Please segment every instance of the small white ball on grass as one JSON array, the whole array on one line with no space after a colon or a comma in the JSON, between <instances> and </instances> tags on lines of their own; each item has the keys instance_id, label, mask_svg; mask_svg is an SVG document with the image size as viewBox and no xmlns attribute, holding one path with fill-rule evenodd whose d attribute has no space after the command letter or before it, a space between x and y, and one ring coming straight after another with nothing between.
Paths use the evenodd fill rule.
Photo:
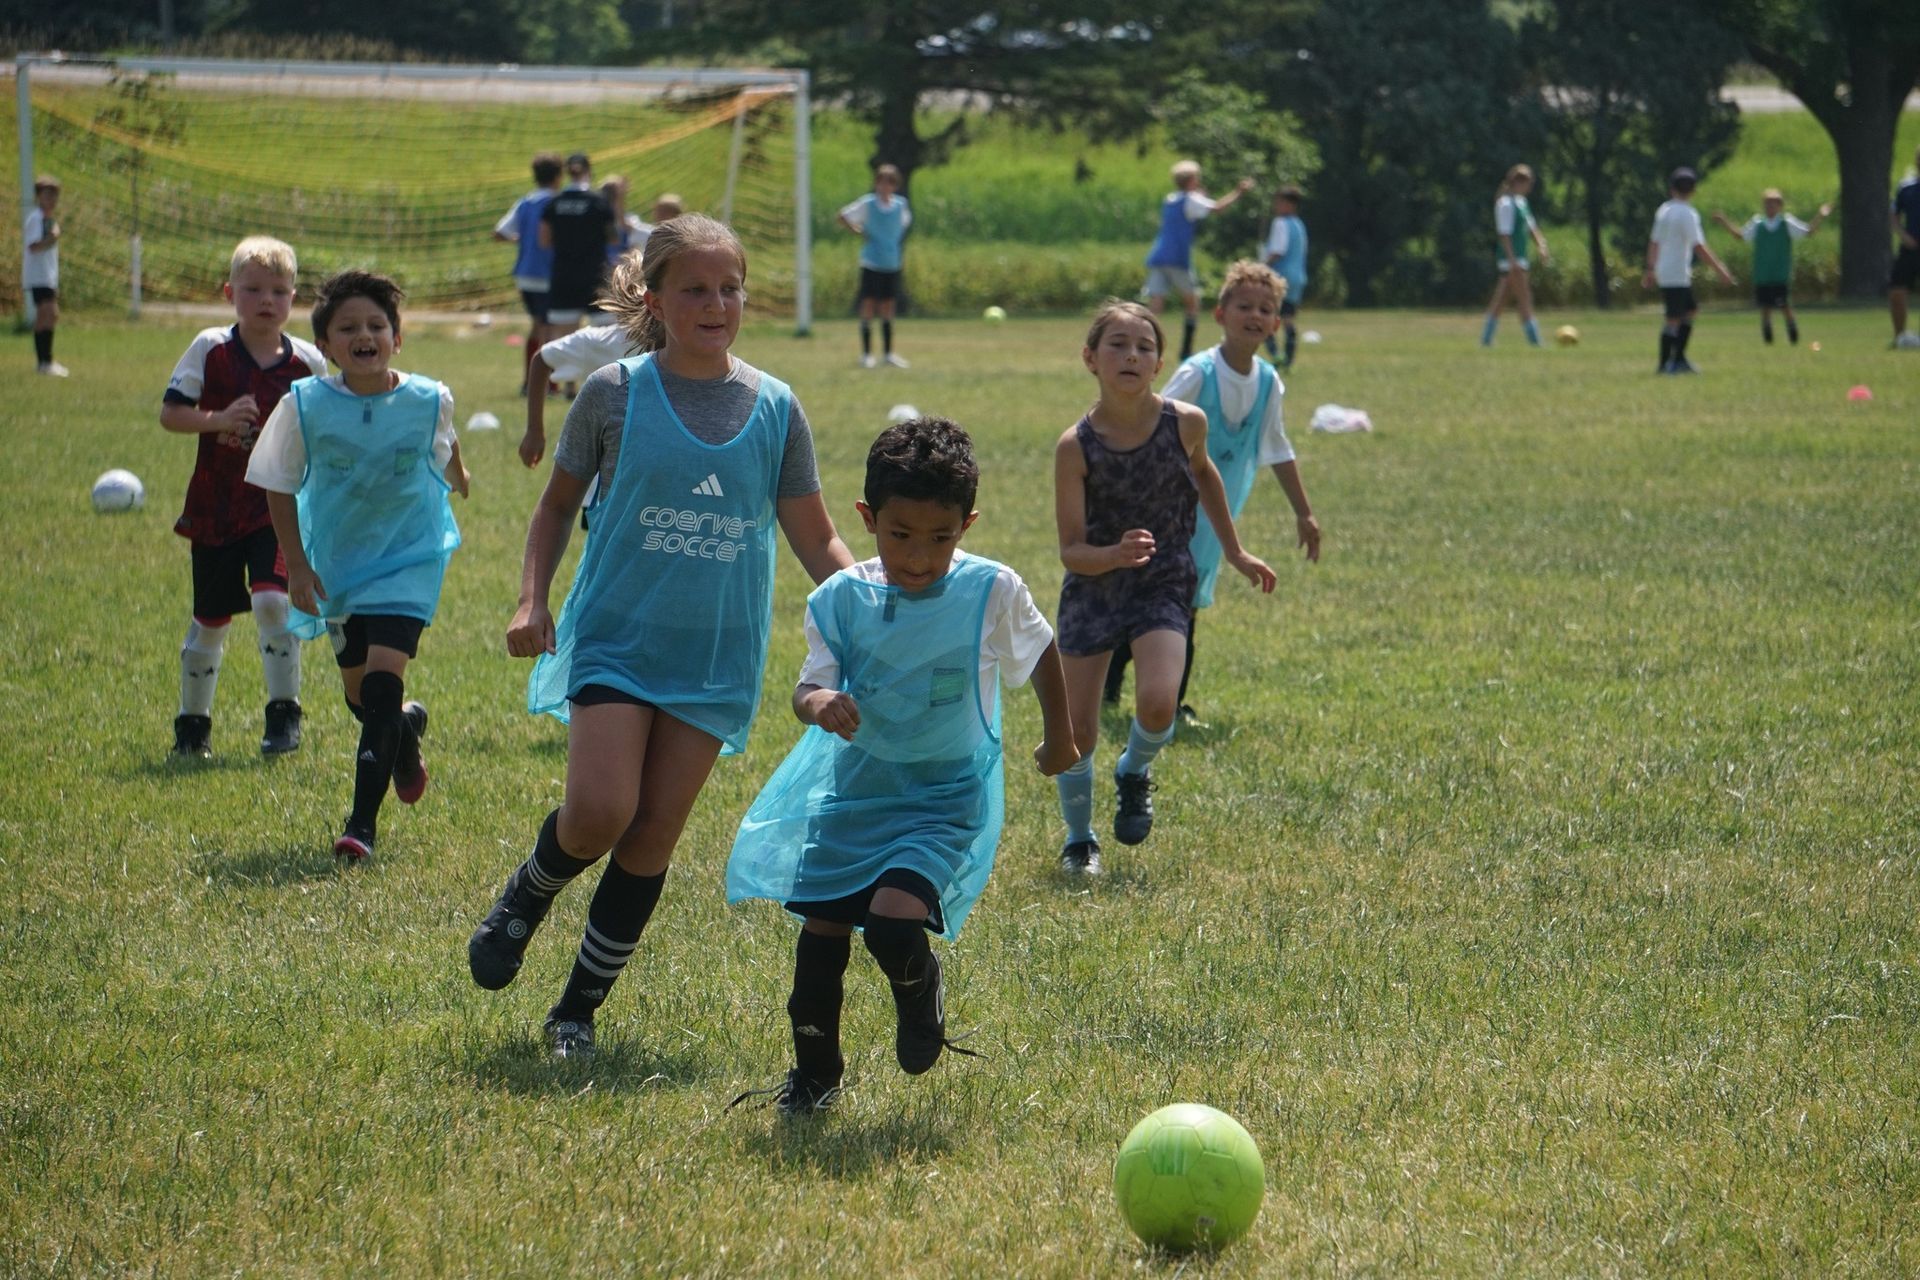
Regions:
<instances>
[{"instance_id":1,"label":"small white ball on grass","mask_svg":"<svg viewBox=\"0 0 1920 1280\"><path fill-rule=\"evenodd\" d=\"M889 423L895 425L903 423L922 416L917 408L911 404L901 403L894 406L888 411L887 418Z\"/></svg>"},{"instance_id":2,"label":"small white ball on grass","mask_svg":"<svg viewBox=\"0 0 1920 1280\"><path fill-rule=\"evenodd\" d=\"M115 468L105 472L96 479L91 490L91 502L97 513L112 513L136 510L144 505L144 486L138 477L129 470Z\"/></svg>"},{"instance_id":3,"label":"small white ball on grass","mask_svg":"<svg viewBox=\"0 0 1920 1280\"><path fill-rule=\"evenodd\" d=\"M501 425L499 418L493 413L486 411L479 411L470 416L466 424L466 429L471 432L498 430Z\"/></svg>"}]
</instances>

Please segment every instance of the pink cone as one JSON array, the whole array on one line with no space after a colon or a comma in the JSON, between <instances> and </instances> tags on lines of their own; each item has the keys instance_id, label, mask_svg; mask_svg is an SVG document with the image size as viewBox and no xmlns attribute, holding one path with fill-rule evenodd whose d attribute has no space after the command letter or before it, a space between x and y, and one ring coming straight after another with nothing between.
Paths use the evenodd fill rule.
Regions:
<instances>
[{"instance_id":1,"label":"pink cone","mask_svg":"<svg viewBox=\"0 0 1920 1280\"><path fill-rule=\"evenodd\" d=\"M1856 384L1847 391L1847 399L1851 402L1861 402L1873 400L1873 394L1869 387L1863 384Z\"/></svg>"}]
</instances>

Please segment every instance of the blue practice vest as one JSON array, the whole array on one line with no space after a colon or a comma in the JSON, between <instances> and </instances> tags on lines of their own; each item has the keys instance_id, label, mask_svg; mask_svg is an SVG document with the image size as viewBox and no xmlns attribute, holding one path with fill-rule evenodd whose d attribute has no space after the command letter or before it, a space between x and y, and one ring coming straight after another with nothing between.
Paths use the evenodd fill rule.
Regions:
<instances>
[{"instance_id":1,"label":"blue practice vest","mask_svg":"<svg viewBox=\"0 0 1920 1280\"><path fill-rule=\"evenodd\" d=\"M1198 353L1185 363L1201 372L1203 380L1196 403L1208 416L1207 444L1209 455L1221 476L1231 515L1237 520L1257 481L1260 433L1271 397L1278 387L1278 374L1268 362L1255 355L1254 366L1258 384L1255 402L1244 421L1229 423L1222 407L1216 364L1218 348ZM1195 608L1210 607L1223 556L1223 548L1203 510L1199 510L1190 547L1198 575L1194 599Z\"/></svg>"},{"instance_id":2,"label":"blue practice vest","mask_svg":"<svg viewBox=\"0 0 1920 1280\"><path fill-rule=\"evenodd\" d=\"M440 383L410 374L394 389L377 396L359 396L315 377L298 380L288 389L296 402L307 465L297 497L301 543L326 595L320 617L292 609L292 628L305 639L322 634L326 620L355 615L395 615L433 621L448 559L461 540L448 497L450 489L432 455L441 402Z\"/></svg>"},{"instance_id":3,"label":"blue practice vest","mask_svg":"<svg viewBox=\"0 0 1920 1280\"><path fill-rule=\"evenodd\" d=\"M1146 260L1146 266L1190 268L1196 224L1186 216L1187 193L1177 190L1164 198L1160 212L1160 227Z\"/></svg>"},{"instance_id":4,"label":"blue practice vest","mask_svg":"<svg viewBox=\"0 0 1920 1280\"><path fill-rule=\"evenodd\" d=\"M1273 265L1274 270L1288 283L1287 300L1298 304L1302 301L1307 283L1307 233L1304 222L1298 216L1286 215L1282 220L1288 232L1288 248Z\"/></svg>"},{"instance_id":5,"label":"blue practice vest","mask_svg":"<svg viewBox=\"0 0 1920 1280\"><path fill-rule=\"evenodd\" d=\"M759 702L772 604L777 491L792 398L787 385L762 372L760 390L747 422L730 442L707 445L687 431L667 399L652 354L621 360L629 379L628 404L613 481L596 505L579 568L556 625L556 653L540 656L529 679L528 709L568 719L568 700L589 683L618 689L722 740L725 755L742 751Z\"/></svg>"},{"instance_id":6,"label":"blue practice vest","mask_svg":"<svg viewBox=\"0 0 1920 1280\"><path fill-rule=\"evenodd\" d=\"M523 197L514 210L514 223L516 234L516 258L512 273L517 278L550 279L553 265L553 250L538 243L543 211L555 193L543 188Z\"/></svg>"},{"instance_id":7,"label":"blue practice vest","mask_svg":"<svg viewBox=\"0 0 1920 1280\"><path fill-rule=\"evenodd\" d=\"M868 269L894 272L902 269L902 247L905 231L904 223L907 204L904 198L896 194L888 206L883 208L876 196L868 196L860 264Z\"/></svg>"},{"instance_id":8,"label":"blue practice vest","mask_svg":"<svg viewBox=\"0 0 1920 1280\"><path fill-rule=\"evenodd\" d=\"M993 714L983 715L979 673L986 608L1001 567L993 561L961 554L943 579L913 594L841 571L809 597L810 616L841 668L841 686L858 704L861 724L853 742L811 726L762 789L743 820L726 870L729 902L761 897L783 902L829 901L867 890L889 868L921 874L939 892L941 934L955 937L990 875L1004 816L998 688L988 691Z\"/></svg>"}]
</instances>

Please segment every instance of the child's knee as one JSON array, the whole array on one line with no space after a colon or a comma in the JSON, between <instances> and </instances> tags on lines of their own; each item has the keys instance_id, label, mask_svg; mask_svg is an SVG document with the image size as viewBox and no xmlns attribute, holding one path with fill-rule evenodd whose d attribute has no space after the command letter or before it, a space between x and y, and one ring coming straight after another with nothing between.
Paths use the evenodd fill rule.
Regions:
<instances>
[{"instance_id":1,"label":"child's knee","mask_svg":"<svg viewBox=\"0 0 1920 1280\"><path fill-rule=\"evenodd\" d=\"M627 830L633 819L632 810L602 798L577 801L570 797L561 807L556 827L556 834L563 849L577 857L596 857L610 850Z\"/></svg>"},{"instance_id":2,"label":"child's knee","mask_svg":"<svg viewBox=\"0 0 1920 1280\"><path fill-rule=\"evenodd\" d=\"M1177 709L1177 691L1160 692L1143 690L1137 695L1135 717L1139 724L1150 733L1160 734L1172 725Z\"/></svg>"}]
</instances>

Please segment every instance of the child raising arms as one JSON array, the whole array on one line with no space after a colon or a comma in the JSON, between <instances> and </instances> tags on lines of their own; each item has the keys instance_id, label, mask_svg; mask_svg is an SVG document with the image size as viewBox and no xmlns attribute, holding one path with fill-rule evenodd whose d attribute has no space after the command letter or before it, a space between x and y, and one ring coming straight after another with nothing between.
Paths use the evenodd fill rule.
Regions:
<instances>
[{"instance_id":1,"label":"child raising arms","mask_svg":"<svg viewBox=\"0 0 1920 1280\"><path fill-rule=\"evenodd\" d=\"M529 681L528 708L570 720L564 803L545 818L531 854L513 872L469 943L470 972L484 989L502 989L517 975L529 940L563 887L610 851L569 978L545 1025L556 1057L591 1053L595 1014L631 956L661 893L678 838L718 755L742 750L758 706L771 612L776 526L816 584L853 562L822 502L808 421L787 385L729 355L742 318L747 268L744 250L729 228L702 215L683 215L655 229L643 262L629 256L617 266L607 303L641 354L595 371L567 414L550 479L530 522L519 604L506 637L511 655L539 658ZM551 584L588 485L597 475L602 493L574 582L556 623L548 605Z\"/></svg>"},{"instance_id":2,"label":"child raising arms","mask_svg":"<svg viewBox=\"0 0 1920 1280\"><path fill-rule=\"evenodd\" d=\"M1151 386L1161 367L1165 336L1152 313L1137 303L1110 301L1096 313L1081 358L1099 382L1099 399L1087 415L1061 435L1056 446L1056 521L1065 574L1057 618L1078 761L1056 779L1068 836L1060 858L1064 870L1097 873L1101 851L1092 831L1092 770L1102 686L1114 648L1129 642L1136 666L1136 710L1127 746L1116 766L1117 810L1113 833L1122 844L1140 844L1152 830L1150 763L1172 735L1198 574L1191 548L1197 502L1218 536L1224 561L1270 594L1277 580L1270 566L1241 547L1221 479L1207 451L1208 418L1200 409L1156 395Z\"/></svg>"}]
</instances>

